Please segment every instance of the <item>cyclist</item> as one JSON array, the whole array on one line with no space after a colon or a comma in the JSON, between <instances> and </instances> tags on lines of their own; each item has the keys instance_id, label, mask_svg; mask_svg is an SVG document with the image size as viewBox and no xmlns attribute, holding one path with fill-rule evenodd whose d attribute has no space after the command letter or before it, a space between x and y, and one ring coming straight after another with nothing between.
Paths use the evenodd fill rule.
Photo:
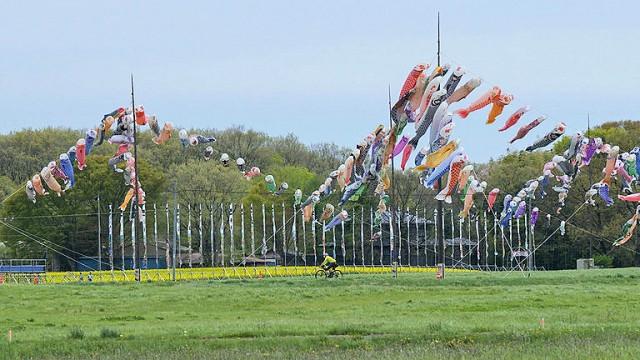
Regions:
<instances>
[{"instance_id":1,"label":"cyclist","mask_svg":"<svg viewBox=\"0 0 640 360\"><path fill-rule=\"evenodd\" d=\"M321 263L320 267L324 270L327 271L331 271L331 272L336 270L338 266L337 261L326 253L323 254L325 260Z\"/></svg>"}]
</instances>

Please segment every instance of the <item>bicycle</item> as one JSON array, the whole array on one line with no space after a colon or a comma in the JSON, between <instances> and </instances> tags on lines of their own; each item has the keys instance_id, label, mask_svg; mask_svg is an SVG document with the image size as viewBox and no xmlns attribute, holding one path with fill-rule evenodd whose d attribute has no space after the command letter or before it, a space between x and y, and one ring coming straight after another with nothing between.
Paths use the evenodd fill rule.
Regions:
<instances>
[{"instance_id":1,"label":"bicycle","mask_svg":"<svg viewBox=\"0 0 640 360\"><path fill-rule=\"evenodd\" d=\"M321 268L316 271L315 276L316 279L329 278L338 278L342 277L342 271L338 270L332 268L328 270L326 270Z\"/></svg>"}]
</instances>

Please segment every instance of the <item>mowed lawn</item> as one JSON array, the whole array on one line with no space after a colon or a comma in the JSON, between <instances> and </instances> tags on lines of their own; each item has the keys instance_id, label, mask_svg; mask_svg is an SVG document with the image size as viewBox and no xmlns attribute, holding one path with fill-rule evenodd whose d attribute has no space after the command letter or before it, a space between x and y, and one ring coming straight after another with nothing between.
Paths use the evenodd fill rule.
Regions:
<instances>
[{"instance_id":1,"label":"mowed lawn","mask_svg":"<svg viewBox=\"0 0 640 360\"><path fill-rule=\"evenodd\" d=\"M388 275L348 275L338 280L316 280L310 277L199 282L125 284L104 285L96 284L42 286L0 285L0 358L56 359L60 358L153 359L178 358L221 359L271 356L276 359L389 358L471 358L475 359L520 358L622 358L637 359L640 355L640 269L605 270L522 273L489 273L449 274L444 282L435 280L433 274L401 274L397 280ZM13 331L13 342L8 342L8 329Z\"/></svg>"}]
</instances>

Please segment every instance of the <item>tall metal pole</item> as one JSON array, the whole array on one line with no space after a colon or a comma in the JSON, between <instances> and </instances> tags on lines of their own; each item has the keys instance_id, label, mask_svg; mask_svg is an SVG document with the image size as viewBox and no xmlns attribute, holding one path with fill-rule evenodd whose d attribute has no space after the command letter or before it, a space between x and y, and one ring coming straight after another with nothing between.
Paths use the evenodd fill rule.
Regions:
<instances>
[{"instance_id":1,"label":"tall metal pole","mask_svg":"<svg viewBox=\"0 0 640 360\"><path fill-rule=\"evenodd\" d=\"M171 270L172 280L175 281L176 279L176 247L177 235L178 231L180 231L178 222L177 193L177 184L174 179L173 189L174 209L174 229L172 239L172 253Z\"/></svg>"},{"instance_id":2,"label":"tall metal pole","mask_svg":"<svg viewBox=\"0 0 640 360\"><path fill-rule=\"evenodd\" d=\"M97 231L98 249L98 270L102 272L102 255L101 250L102 252L101 245L101 219L100 198L100 191L97 198L97 205L98 227Z\"/></svg>"},{"instance_id":3,"label":"tall metal pole","mask_svg":"<svg viewBox=\"0 0 640 360\"><path fill-rule=\"evenodd\" d=\"M534 234L531 224L527 222L527 218L525 217L526 234L528 234L527 248L528 254L527 262L528 270L529 271L535 270L534 257L535 249L532 244L535 242L533 238ZM532 211L532 200L529 196L528 203L528 213L529 219L531 219Z\"/></svg>"},{"instance_id":4,"label":"tall metal pole","mask_svg":"<svg viewBox=\"0 0 640 360\"><path fill-rule=\"evenodd\" d=\"M437 238L435 239L438 244L440 255L440 261L443 266L443 271L446 258L445 253L445 236L444 231L439 232L440 239ZM443 202L439 199L437 202L437 211L439 215L436 218L436 228L443 228L442 226L443 220L441 214L443 214ZM437 18L437 66L440 66L440 14L438 11ZM441 179L438 179L437 184L437 188L438 194L442 189L442 183Z\"/></svg>"},{"instance_id":5,"label":"tall metal pole","mask_svg":"<svg viewBox=\"0 0 640 360\"><path fill-rule=\"evenodd\" d=\"M393 226L395 215L393 206L395 203L395 168L394 157L392 154L391 161L391 203L389 207L390 213L391 215L389 219L390 223L390 242L394 242L391 229ZM389 116L390 132L392 131L393 125L391 110L392 110L391 97L391 89L389 83L388 88L388 98ZM390 251L390 265L393 265L394 261L394 248L393 244L390 244L390 249L393 251ZM397 133L395 136L397 137Z\"/></svg>"},{"instance_id":6,"label":"tall metal pole","mask_svg":"<svg viewBox=\"0 0 640 360\"><path fill-rule=\"evenodd\" d=\"M589 258L591 259L593 258L592 251L592 238L590 235L589 240ZM587 133L586 137L588 137L590 132L590 115L588 112L587 117ZM592 186L593 182L592 178L592 174L591 167L588 167L589 182L589 186Z\"/></svg>"},{"instance_id":7,"label":"tall metal pole","mask_svg":"<svg viewBox=\"0 0 640 360\"><path fill-rule=\"evenodd\" d=\"M438 11L437 16L437 65L440 66L440 14Z\"/></svg>"},{"instance_id":8,"label":"tall metal pole","mask_svg":"<svg viewBox=\"0 0 640 360\"><path fill-rule=\"evenodd\" d=\"M137 231L137 226L140 221L139 214L139 181L140 175L138 171L138 163L137 140L137 132L136 115L135 106L134 85L134 81L133 74L131 74L131 98L133 119L134 139L134 161L135 159L134 168L135 173L134 190L134 197L135 201L133 202L134 206L135 216L134 214L135 222L133 225L136 229L135 233L135 237L136 238L132 239L134 244L133 248L133 252L134 260L137 255L137 239L139 231Z\"/></svg>"}]
</instances>

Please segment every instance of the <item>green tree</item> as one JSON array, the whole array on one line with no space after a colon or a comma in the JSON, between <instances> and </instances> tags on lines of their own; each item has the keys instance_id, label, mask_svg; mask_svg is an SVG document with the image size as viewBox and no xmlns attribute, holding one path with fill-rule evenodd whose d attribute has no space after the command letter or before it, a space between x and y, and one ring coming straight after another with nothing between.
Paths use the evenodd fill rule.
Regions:
<instances>
[{"instance_id":1,"label":"green tree","mask_svg":"<svg viewBox=\"0 0 640 360\"><path fill-rule=\"evenodd\" d=\"M23 193L18 196L13 196L6 201L2 209L2 216L8 224L31 235L26 236L6 226L0 228L0 240L15 251L18 257L54 257L63 263L63 267L71 267L73 261L68 258L76 258L81 254L95 257L97 253L97 196L101 196L101 214L107 214L109 203L115 208L119 205L128 189L121 174L116 174L106 165L108 158L103 156L92 156L87 159L87 168L83 171L76 171L76 186L58 198L53 192L44 197L38 197L36 204L31 203ZM165 185L164 172L144 161L140 161L139 168L140 180L147 195L147 202L152 203L157 200Z\"/></svg>"}]
</instances>

